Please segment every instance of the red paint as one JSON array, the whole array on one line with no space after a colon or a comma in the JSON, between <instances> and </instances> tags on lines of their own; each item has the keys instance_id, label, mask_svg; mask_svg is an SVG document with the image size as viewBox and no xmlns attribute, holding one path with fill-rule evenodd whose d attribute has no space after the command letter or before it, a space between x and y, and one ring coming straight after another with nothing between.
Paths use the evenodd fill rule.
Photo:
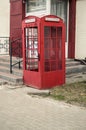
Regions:
<instances>
[{"instance_id":1,"label":"red paint","mask_svg":"<svg viewBox=\"0 0 86 130\"><path fill-rule=\"evenodd\" d=\"M69 0L69 37L68 50L68 58L75 58L75 34L76 20L76 0Z\"/></svg>"},{"instance_id":2,"label":"red paint","mask_svg":"<svg viewBox=\"0 0 86 130\"><path fill-rule=\"evenodd\" d=\"M21 38L22 40L22 20L24 19L25 15L25 4L21 2L23 1L21 0L10 0L10 37L11 41L16 39ZM22 49L22 42L21 44L21 51ZM16 48L18 48L16 45L15 43ZM14 55L16 55L15 53Z\"/></svg>"},{"instance_id":3,"label":"red paint","mask_svg":"<svg viewBox=\"0 0 86 130\"><path fill-rule=\"evenodd\" d=\"M30 16L26 17L22 24L23 33L22 37L23 41L23 79L24 83L30 86L40 89L44 89L51 88L57 85L61 85L65 83L65 32L63 20L58 17L53 15L49 15L39 18L34 16ZM51 19L55 19L60 20L58 22L52 21L49 20ZM48 21L44 20L47 18Z\"/></svg>"}]
</instances>

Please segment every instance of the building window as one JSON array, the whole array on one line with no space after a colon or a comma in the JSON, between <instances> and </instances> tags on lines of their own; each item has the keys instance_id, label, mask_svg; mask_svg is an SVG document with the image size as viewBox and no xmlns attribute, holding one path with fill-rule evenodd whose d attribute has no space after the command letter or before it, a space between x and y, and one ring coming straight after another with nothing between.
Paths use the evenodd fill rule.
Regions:
<instances>
[{"instance_id":1,"label":"building window","mask_svg":"<svg viewBox=\"0 0 86 130\"><path fill-rule=\"evenodd\" d=\"M46 0L27 0L27 13L35 11L45 10L46 8Z\"/></svg>"},{"instance_id":2,"label":"building window","mask_svg":"<svg viewBox=\"0 0 86 130\"><path fill-rule=\"evenodd\" d=\"M51 0L51 14L56 15L62 18L65 23L66 27L66 41L67 39L67 10L68 0Z\"/></svg>"}]
</instances>

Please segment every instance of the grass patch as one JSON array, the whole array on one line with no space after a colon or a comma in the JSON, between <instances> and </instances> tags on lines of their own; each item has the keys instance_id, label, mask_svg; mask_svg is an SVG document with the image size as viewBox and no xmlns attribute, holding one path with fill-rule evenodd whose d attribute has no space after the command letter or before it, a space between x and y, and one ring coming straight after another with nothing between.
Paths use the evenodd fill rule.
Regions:
<instances>
[{"instance_id":1,"label":"grass patch","mask_svg":"<svg viewBox=\"0 0 86 130\"><path fill-rule=\"evenodd\" d=\"M64 96L60 94L61 95L52 95L52 97L56 100L65 100L65 97Z\"/></svg>"},{"instance_id":2,"label":"grass patch","mask_svg":"<svg viewBox=\"0 0 86 130\"><path fill-rule=\"evenodd\" d=\"M57 100L62 100L66 102L71 104L75 104L86 107L86 81L82 81L84 82L70 83L72 84L66 84L62 86L56 87L50 90L50 95L49 96L54 99Z\"/></svg>"},{"instance_id":3,"label":"grass patch","mask_svg":"<svg viewBox=\"0 0 86 130\"><path fill-rule=\"evenodd\" d=\"M58 86L54 88L50 89L49 93L30 93L30 95L34 96L32 97L37 96L41 96L45 98L48 97L52 98L56 100L64 101L64 102L72 104L86 107L86 81L82 81L84 82L79 82L75 83L67 84L60 86Z\"/></svg>"}]
</instances>

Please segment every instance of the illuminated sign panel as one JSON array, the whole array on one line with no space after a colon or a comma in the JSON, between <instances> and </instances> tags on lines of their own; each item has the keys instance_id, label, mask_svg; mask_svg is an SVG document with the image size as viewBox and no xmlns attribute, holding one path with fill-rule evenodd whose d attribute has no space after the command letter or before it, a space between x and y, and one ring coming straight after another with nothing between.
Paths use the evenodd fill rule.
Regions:
<instances>
[{"instance_id":1,"label":"illuminated sign panel","mask_svg":"<svg viewBox=\"0 0 86 130\"><path fill-rule=\"evenodd\" d=\"M27 19L26 18L25 23L30 23L35 22L35 18L31 18L33 19Z\"/></svg>"},{"instance_id":2,"label":"illuminated sign panel","mask_svg":"<svg viewBox=\"0 0 86 130\"><path fill-rule=\"evenodd\" d=\"M58 18L51 18L47 17L46 16L45 21L50 21L59 22L61 20Z\"/></svg>"}]
</instances>

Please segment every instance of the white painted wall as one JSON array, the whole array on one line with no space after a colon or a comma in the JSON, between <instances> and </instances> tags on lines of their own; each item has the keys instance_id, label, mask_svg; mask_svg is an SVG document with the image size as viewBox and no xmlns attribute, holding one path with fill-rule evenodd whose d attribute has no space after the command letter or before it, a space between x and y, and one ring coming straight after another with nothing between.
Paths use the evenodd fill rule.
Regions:
<instances>
[{"instance_id":1,"label":"white painted wall","mask_svg":"<svg viewBox=\"0 0 86 130\"><path fill-rule=\"evenodd\" d=\"M10 4L9 0L2 0L0 4L0 37L3 36L9 36L9 32L10 20Z\"/></svg>"},{"instance_id":2,"label":"white painted wall","mask_svg":"<svg viewBox=\"0 0 86 130\"><path fill-rule=\"evenodd\" d=\"M81 59L86 57L86 0L77 0L76 7L76 36L75 51L75 58L77 58Z\"/></svg>"}]
</instances>

